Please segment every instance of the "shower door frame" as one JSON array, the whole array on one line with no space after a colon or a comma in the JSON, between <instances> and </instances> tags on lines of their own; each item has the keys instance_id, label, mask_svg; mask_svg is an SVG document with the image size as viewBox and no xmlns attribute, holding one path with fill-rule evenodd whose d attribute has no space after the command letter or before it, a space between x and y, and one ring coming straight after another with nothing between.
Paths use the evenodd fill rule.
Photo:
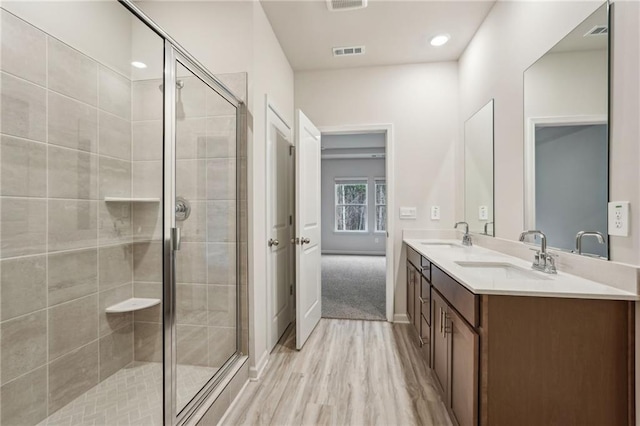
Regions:
<instances>
[{"instance_id":1,"label":"shower door frame","mask_svg":"<svg viewBox=\"0 0 640 426\"><path fill-rule=\"evenodd\" d=\"M176 241L175 202L176 190L176 101L177 97L176 84L177 77L176 70L178 61L192 73L236 108L236 150L238 151L246 136L243 117L246 113L246 104L212 74L205 67L130 0L116 0L120 3L164 40L163 109L163 216L163 325L162 329L163 341L163 422L165 426L171 426L184 423L198 410L242 354L240 283L241 271L241 240L236 237L236 352L192 398L182 410L178 413L176 400L177 390L176 287L175 247ZM237 167L236 201L239 206L241 202L239 186L241 175L241 168ZM236 235L240 234L243 221L236 221Z\"/></svg>"},{"instance_id":2,"label":"shower door frame","mask_svg":"<svg viewBox=\"0 0 640 426\"><path fill-rule=\"evenodd\" d=\"M175 213L176 205L176 152L177 142L176 135L177 63L181 65L236 108L236 151L240 146L240 140L242 129L240 118L243 104L232 95L225 94L215 77L194 63L169 41L165 39L164 90L164 157L163 180L164 185L163 260L163 311L164 415L164 425L182 424L190 418L212 392L241 354L240 329L240 294L238 282L240 278L240 262L236 261L236 351L178 413L177 404L177 371L176 276L176 263L175 255L179 245ZM240 259L240 238L236 238L236 259ZM240 202L239 185L236 185L236 203ZM240 221L236 221L236 235L239 236ZM236 173L240 173L239 166Z\"/></svg>"}]
</instances>

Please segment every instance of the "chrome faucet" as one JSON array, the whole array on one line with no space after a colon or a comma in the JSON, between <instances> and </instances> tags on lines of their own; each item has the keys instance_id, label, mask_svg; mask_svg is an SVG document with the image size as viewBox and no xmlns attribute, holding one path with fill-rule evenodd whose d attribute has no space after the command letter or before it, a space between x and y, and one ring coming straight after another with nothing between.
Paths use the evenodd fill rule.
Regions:
<instances>
[{"instance_id":1,"label":"chrome faucet","mask_svg":"<svg viewBox=\"0 0 640 426\"><path fill-rule=\"evenodd\" d=\"M593 236L597 238L598 243L605 244L604 236L601 232L595 231L579 231L576 236L576 250L577 254L582 255L582 238L586 236Z\"/></svg>"},{"instance_id":2,"label":"chrome faucet","mask_svg":"<svg viewBox=\"0 0 640 426\"><path fill-rule=\"evenodd\" d=\"M494 224L494 222L486 222L484 225L484 235L489 235L488 232L488 226L491 225L493 226Z\"/></svg>"},{"instance_id":3,"label":"chrome faucet","mask_svg":"<svg viewBox=\"0 0 640 426\"><path fill-rule=\"evenodd\" d=\"M531 230L520 233L519 241L524 242L527 235L539 235L541 240L540 250L536 250L534 261L532 265L532 269L555 275L557 272L555 265L554 255L547 252L547 239L545 234L538 230Z\"/></svg>"},{"instance_id":4,"label":"chrome faucet","mask_svg":"<svg viewBox=\"0 0 640 426\"><path fill-rule=\"evenodd\" d=\"M467 246L472 246L472 242L471 237L469 233L469 226L467 222L458 222L454 225L454 229L457 229L459 225L464 225L465 227L465 232L462 239L462 245Z\"/></svg>"}]
</instances>

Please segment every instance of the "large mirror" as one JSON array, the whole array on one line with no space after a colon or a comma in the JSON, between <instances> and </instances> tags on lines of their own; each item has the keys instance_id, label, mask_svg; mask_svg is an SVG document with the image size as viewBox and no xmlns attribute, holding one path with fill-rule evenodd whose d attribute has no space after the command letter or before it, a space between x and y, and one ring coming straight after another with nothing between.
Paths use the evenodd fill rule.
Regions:
<instances>
[{"instance_id":1,"label":"large mirror","mask_svg":"<svg viewBox=\"0 0 640 426\"><path fill-rule=\"evenodd\" d=\"M608 195L608 145L609 31L608 5L604 4L524 72L525 180L525 226L529 229L538 229L545 233L550 247L608 259L607 211ZM583 237L577 238L580 232L588 233Z\"/></svg>"},{"instance_id":2,"label":"large mirror","mask_svg":"<svg viewBox=\"0 0 640 426\"><path fill-rule=\"evenodd\" d=\"M464 158L465 170L465 220L469 225L470 232L494 236L494 111L493 100L491 100L477 112L465 122L464 133L465 154Z\"/></svg>"}]
</instances>

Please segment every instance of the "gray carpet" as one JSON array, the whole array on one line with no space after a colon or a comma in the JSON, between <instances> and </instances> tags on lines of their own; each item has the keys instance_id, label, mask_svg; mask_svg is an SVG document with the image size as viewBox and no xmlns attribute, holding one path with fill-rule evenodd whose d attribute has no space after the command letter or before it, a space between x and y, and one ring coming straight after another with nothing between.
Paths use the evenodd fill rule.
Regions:
<instances>
[{"instance_id":1,"label":"gray carpet","mask_svg":"<svg viewBox=\"0 0 640 426\"><path fill-rule=\"evenodd\" d=\"M381 256L328 255L322 255L322 317L329 318L369 320L386 320L385 292L386 276L386 258Z\"/></svg>"}]
</instances>

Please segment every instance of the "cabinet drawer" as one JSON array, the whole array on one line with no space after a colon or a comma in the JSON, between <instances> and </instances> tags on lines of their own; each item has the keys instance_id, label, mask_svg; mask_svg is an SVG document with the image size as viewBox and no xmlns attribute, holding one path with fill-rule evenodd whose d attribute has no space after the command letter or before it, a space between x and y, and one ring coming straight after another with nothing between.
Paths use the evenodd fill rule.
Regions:
<instances>
[{"instance_id":1,"label":"cabinet drawer","mask_svg":"<svg viewBox=\"0 0 640 426\"><path fill-rule=\"evenodd\" d=\"M411 247L407 245L407 260L413 264L416 268L420 269L421 267L421 255Z\"/></svg>"},{"instance_id":2,"label":"cabinet drawer","mask_svg":"<svg viewBox=\"0 0 640 426\"><path fill-rule=\"evenodd\" d=\"M409 246L407 244L407 260L415 266L417 270L421 272L429 281L431 277L430 274L430 270L431 264L426 258L422 257L419 253Z\"/></svg>"},{"instance_id":3,"label":"cabinet drawer","mask_svg":"<svg viewBox=\"0 0 640 426\"><path fill-rule=\"evenodd\" d=\"M468 290L437 267L433 265L432 270L432 277L431 282L433 286L448 302L455 310L457 310L472 327L479 327L479 297Z\"/></svg>"},{"instance_id":4,"label":"cabinet drawer","mask_svg":"<svg viewBox=\"0 0 640 426\"><path fill-rule=\"evenodd\" d=\"M424 317L429 325L431 324L431 285L429 281L423 276L420 277L421 287L420 297L421 301L421 312Z\"/></svg>"}]
</instances>

